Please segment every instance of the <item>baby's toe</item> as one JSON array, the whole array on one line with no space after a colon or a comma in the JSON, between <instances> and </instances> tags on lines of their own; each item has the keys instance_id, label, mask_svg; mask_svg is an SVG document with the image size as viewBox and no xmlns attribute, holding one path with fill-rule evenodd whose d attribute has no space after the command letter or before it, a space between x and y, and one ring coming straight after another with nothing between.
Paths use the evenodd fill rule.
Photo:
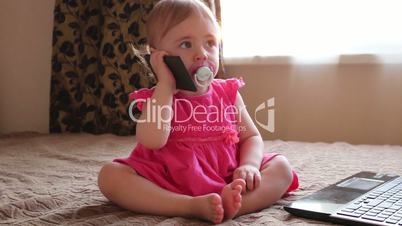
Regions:
<instances>
[{"instance_id":1,"label":"baby's toe","mask_svg":"<svg viewBox=\"0 0 402 226\"><path fill-rule=\"evenodd\" d=\"M217 194L213 194L213 195L210 201L211 201L211 204L214 205L218 206L222 204L222 202L221 197Z\"/></svg>"},{"instance_id":2,"label":"baby's toe","mask_svg":"<svg viewBox=\"0 0 402 226\"><path fill-rule=\"evenodd\" d=\"M242 198L243 197L239 194L233 196L235 202L241 202Z\"/></svg>"},{"instance_id":3,"label":"baby's toe","mask_svg":"<svg viewBox=\"0 0 402 226\"><path fill-rule=\"evenodd\" d=\"M214 223L220 223L223 219L224 213L223 208L218 208L220 209L216 211L214 217Z\"/></svg>"}]
</instances>

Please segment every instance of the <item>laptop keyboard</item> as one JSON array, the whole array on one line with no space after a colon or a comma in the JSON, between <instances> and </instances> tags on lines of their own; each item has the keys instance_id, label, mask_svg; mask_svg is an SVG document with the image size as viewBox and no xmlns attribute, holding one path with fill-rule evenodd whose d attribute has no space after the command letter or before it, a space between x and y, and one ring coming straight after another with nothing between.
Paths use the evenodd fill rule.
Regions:
<instances>
[{"instance_id":1,"label":"laptop keyboard","mask_svg":"<svg viewBox=\"0 0 402 226\"><path fill-rule=\"evenodd\" d=\"M379 187L365 194L352 202L341 209L337 211L336 215L345 216L349 219L354 218L360 222L364 222L372 224L389 225L402 225L402 177L400 177Z\"/></svg>"}]
</instances>

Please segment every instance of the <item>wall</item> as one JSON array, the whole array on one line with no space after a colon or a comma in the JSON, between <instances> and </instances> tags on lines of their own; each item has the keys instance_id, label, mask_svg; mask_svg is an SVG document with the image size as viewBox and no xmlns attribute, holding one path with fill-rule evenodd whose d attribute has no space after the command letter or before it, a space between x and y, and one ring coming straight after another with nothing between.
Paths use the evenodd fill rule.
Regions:
<instances>
[{"instance_id":1,"label":"wall","mask_svg":"<svg viewBox=\"0 0 402 226\"><path fill-rule=\"evenodd\" d=\"M324 65L298 65L286 60L274 63L253 65L230 64L226 67L228 74L243 76L247 85L241 90L248 109L253 117L255 108L265 100L275 96L275 133L270 133L260 129L265 139L275 139L309 141L344 141L353 143L382 144L402 144L402 64L354 63L347 63ZM54 0L15 0L0 2L0 134L21 131L31 131L48 132L48 119L50 84L50 66ZM259 121L266 122L266 111L261 110L256 116Z\"/></svg>"},{"instance_id":2,"label":"wall","mask_svg":"<svg viewBox=\"0 0 402 226\"><path fill-rule=\"evenodd\" d=\"M13 1L2 0L0 3L0 133L5 133L28 130L33 131L48 132L48 117L50 85L50 69L53 17L54 0L41 0L37 1L27 0L11 0Z\"/></svg>"},{"instance_id":3,"label":"wall","mask_svg":"<svg viewBox=\"0 0 402 226\"><path fill-rule=\"evenodd\" d=\"M259 65L231 65L226 68L229 75L243 76L246 85L241 91L249 113L254 119L254 112L258 105L271 97L275 97L275 132L271 133L259 127L264 139L275 139L324 142L343 141L358 144L364 143L369 144L402 144L402 64L387 64L343 63L328 65L301 65L281 64ZM255 116L262 124L267 122L267 111L259 111Z\"/></svg>"}]
</instances>

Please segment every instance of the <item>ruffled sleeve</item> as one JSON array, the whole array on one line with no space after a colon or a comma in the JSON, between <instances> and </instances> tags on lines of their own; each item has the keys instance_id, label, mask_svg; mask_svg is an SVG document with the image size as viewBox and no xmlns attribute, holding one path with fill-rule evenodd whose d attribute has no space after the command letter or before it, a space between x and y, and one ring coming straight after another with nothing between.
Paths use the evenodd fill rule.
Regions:
<instances>
[{"instance_id":1,"label":"ruffled sleeve","mask_svg":"<svg viewBox=\"0 0 402 226\"><path fill-rule=\"evenodd\" d=\"M230 86L232 90L237 92L240 88L244 86L245 84L242 77L238 78L231 78L226 80L228 84L228 86Z\"/></svg>"},{"instance_id":2,"label":"ruffled sleeve","mask_svg":"<svg viewBox=\"0 0 402 226\"><path fill-rule=\"evenodd\" d=\"M238 78L234 78L226 79L226 88L225 86L226 91L229 96L231 103L234 104L236 103L236 99L238 90L245 85L245 84L242 77Z\"/></svg>"},{"instance_id":3,"label":"ruffled sleeve","mask_svg":"<svg viewBox=\"0 0 402 226\"><path fill-rule=\"evenodd\" d=\"M143 105L147 100L147 99L151 97L154 91L154 89L143 88L138 90L137 90L129 94L129 96L130 100L135 101L136 101L136 105L139 110L142 111Z\"/></svg>"}]
</instances>

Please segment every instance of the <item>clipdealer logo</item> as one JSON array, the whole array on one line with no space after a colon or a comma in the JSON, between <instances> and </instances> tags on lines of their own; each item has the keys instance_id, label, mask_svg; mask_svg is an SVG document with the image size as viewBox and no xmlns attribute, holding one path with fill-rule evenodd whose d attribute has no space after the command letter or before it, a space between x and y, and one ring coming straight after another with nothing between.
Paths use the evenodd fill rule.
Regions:
<instances>
[{"instance_id":1,"label":"clipdealer logo","mask_svg":"<svg viewBox=\"0 0 402 226\"><path fill-rule=\"evenodd\" d=\"M217 106L212 105L208 107L201 106L197 106L193 107L191 102L184 99L176 99L175 103L182 101L189 105L191 112L190 116L187 118L179 120L176 117L175 120L182 123L188 120L192 119L199 123L215 122L220 121L220 122L225 121L235 123L237 123L226 116L231 115L240 114L242 110L246 110L246 106L242 109L237 109L237 107L233 105L227 106ZM156 122L160 130L162 123L170 122L173 118L173 116L169 118L162 118L162 111L167 110L172 110L172 106L156 106L154 105L156 101L153 99L149 98L147 99L137 99L131 102L128 110L130 118L135 122L139 123L146 122ZM254 121L263 129L269 132L274 133L275 129L275 98L273 97L258 105L254 112ZM145 104L148 100L151 104L147 105L147 116L143 120L136 118L133 114L133 110L137 104ZM257 117L257 113L264 110L268 111L267 112L267 119L265 123L258 120ZM197 116L203 115L201 114L206 114L202 121L197 120ZM175 112L171 115L177 116Z\"/></svg>"},{"instance_id":2,"label":"clipdealer logo","mask_svg":"<svg viewBox=\"0 0 402 226\"><path fill-rule=\"evenodd\" d=\"M256 123L262 128L272 133L274 133L275 129L275 112L274 108L275 102L275 98L273 97L269 99L260 104L255 110L254 113L254 118ZM264 110L265 109L267 109L267 118L266 123L264 123L260 122L257 118L257 112Z\"/></svg>"}]
</instances>

